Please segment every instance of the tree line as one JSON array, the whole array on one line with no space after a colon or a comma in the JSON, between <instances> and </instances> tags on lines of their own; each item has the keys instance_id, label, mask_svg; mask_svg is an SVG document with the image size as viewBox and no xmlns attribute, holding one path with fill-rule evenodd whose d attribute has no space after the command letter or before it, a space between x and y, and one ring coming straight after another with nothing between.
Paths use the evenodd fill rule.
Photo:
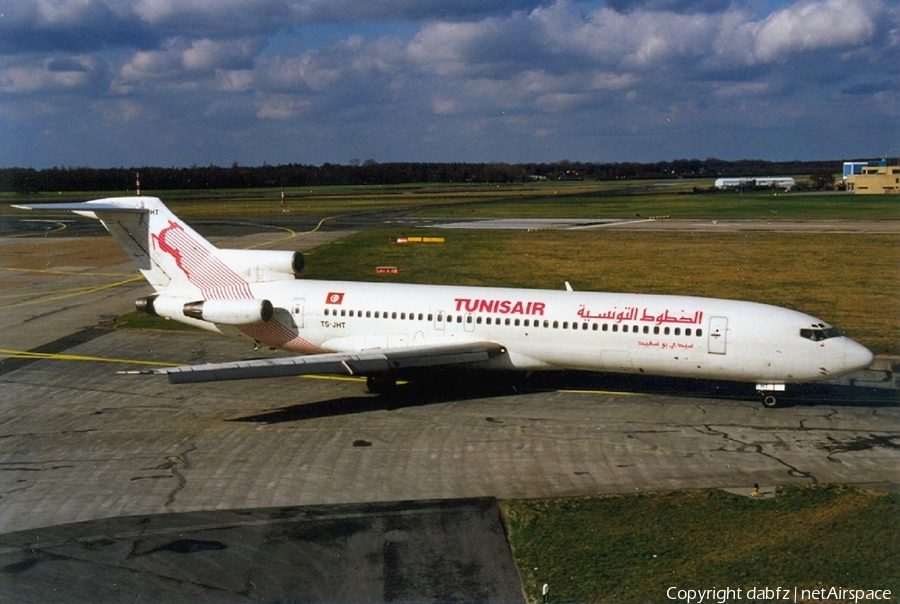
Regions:
<instances>
[{"instance_id":1,"label":"tree line","mask_svg":"<svg viewBox=\"0 0 900 604\"><path fill-rule=\"evenodd\" d=\"M347 164L326 163L320 166L295 164L249 167L234 164L229 167L137 167L123 168L56 167L47 169L19 168L0 168L0 192L31 193L65 191L134 191L137 172L144 190L182 190L317 186L336 185L394 185L412 183L510 183L540 180L593 180L710 178L736 176L774 176L840 172L841 161L798 161L777 162L761 160L732 161L709 158L704 160L682 159L649 163L627 162L605 163L561 161L550 163L426 163L404 162L379 163L373 160L352 160Z\"/></svg>"}]
</instances>

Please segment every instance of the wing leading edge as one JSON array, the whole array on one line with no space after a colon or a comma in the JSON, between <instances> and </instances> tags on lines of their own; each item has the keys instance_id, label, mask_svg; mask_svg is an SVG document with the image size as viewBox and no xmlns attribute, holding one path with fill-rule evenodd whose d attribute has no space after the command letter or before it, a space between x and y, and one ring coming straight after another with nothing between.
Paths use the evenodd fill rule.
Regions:
<instances>
[{"instance_id":1,"label":"wing leading edge","mask_svg":"<svg viewBox=\"0 0 900 604\"><path fill-rule=\"evenodd\" d=\"M506 347L490 342L476 342L451 345L374 350L351 353L330 353L289 357L175 367L122 372L144 374L166 374L171 383L189 383L270 377L280 377L310 374L363 375L417 368L447 366L474 363L487 361L506 352Z\"/></svg>"}]
</instances>

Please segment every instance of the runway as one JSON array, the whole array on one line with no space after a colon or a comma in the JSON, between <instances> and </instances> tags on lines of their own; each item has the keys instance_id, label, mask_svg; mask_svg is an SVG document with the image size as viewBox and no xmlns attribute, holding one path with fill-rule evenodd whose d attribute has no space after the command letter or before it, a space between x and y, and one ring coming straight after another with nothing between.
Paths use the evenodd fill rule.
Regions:
<instances>
[{"instance_id":1,"label":"runway","mask_svg":"<svg viewBox=\"0 0 900 604\"><path fill-rule=\"evenodd\" d=\"M112 329L114 317L132 310L134 299L150 292L109 237L76 239L0 239L1 355L0 367L0 534L0 564L12 579L34 577L29 555L45 529L78 522L187 513L415 501L484 498L536 498L667 489L722 488L751 489L753 485L837 482L900 490L900 408L890 363L840 384L804 390L796 405L783 409L767 410L747 391L721 384L630 380L613 376L561 374L540 379L526 386L463 376L449 383L417 382L402 386L394 396L370 395L359 380L290 378L176 386L159 377L115 374L138 363L195 363L254 358L264 353L238 342L198 332L156 332ZM481 601L509 599L508 591L479 597L475 587L459 596ZM317 244L334 233L291 242L291 250ZM261 234L230 241L229 246L247 245L275 235ZM359 599L376 599L383 582ZM63 541L77 543L75 527Z\"/></svg>"}]
</instances>

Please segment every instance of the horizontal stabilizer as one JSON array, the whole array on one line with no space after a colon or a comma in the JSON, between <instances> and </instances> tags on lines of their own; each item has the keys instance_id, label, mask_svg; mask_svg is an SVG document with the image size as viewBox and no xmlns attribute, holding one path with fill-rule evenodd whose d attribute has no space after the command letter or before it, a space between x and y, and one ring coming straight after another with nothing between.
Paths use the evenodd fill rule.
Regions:
<instances>
[{"instance_id":1,"label":"horizontal stabilizer","mask_svg":"<svg viewBox=\"0 0 900 604\"><path fill-rule=\"evenodd\" d=\"M198 365L125 372L143 374L167 374L171 383L188 383L270 377L282 377L311 374L362 375L415 368L447 366L483 362L506 352L505 346L490 342L479 342L437 346L373 350L354 353L335 353Z\"/></svg>"},{"instance_id":2,"label":"horizontal stabilizer","mask_svg":"<svg viewBox=\"0 0 900 604\"><path fill-rule=\"evenodd\" d=\"M145 208L134 206L125 206L94 202L78 202L74 203L57 203L35 204L18 204L11 206L19 209L34 210L61 211L86 212L126 212L130 213L139 212L148 212L149 210Z\"/></svg>"}]
</instances>

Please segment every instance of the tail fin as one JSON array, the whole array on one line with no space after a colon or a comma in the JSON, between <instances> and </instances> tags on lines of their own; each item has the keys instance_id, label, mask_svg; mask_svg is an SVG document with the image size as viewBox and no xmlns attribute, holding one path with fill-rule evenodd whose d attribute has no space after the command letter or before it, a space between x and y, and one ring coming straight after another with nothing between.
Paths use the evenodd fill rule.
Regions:
<instances>
[{"instance_id":1,"label":"tail fin","mask_svg":"<svg viewBox=\"0 0 900 604\"><path fill-rule=\"evenodd\" d=\"M68 210L87 217L99 219L137 266L156 291L191 297L202 297L203 291L212 277L208 265L210 259L215 257L216 247L175 216L157 197L120 197L77 203L26 205L16 207L39 210Z\"/></svg>"},{"instance_id":2,"label":"tail fin","mask_svg":"<svg viewBox=\"0 0 900 604\"><path fill-rule=\"evenodd\" d=\"M157 292L176 297L197 300L228 299L253 299L249 284L295 279L303 267L303 256L295 252L218 249L175 215L156 197L120 197L77 203L21 205L15 207L38 210L68 210L87 217L99 219L130 257Z\"/></svg>"}]
</instances>

